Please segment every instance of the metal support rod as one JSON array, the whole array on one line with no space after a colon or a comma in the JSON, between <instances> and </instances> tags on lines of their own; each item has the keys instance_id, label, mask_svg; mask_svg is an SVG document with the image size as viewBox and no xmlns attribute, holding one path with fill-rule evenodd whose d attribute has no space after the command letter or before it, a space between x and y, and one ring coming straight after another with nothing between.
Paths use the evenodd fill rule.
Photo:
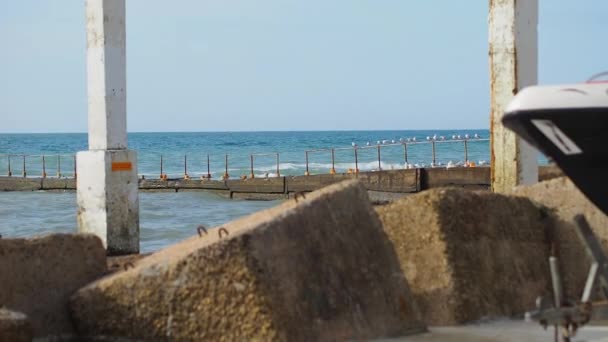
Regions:
<instances>
[{"instance_id":1,"label":"metal support rod","mask_svg":"<svg viewBox=\"0 0 608 342\"><path fill-rule=\"evenodd\" d=\"M161 153L160 158L160 177L158 178L163 179L164 179L163 170L163 156Z\"/></svg>"},{"instance_id":2,"label":"metal support rod","mask_svg":"<svg viewBox=\"0 0 608 342\"><path fill-rule=\"evenodd\" d=\"M208 153L207 155L207 178L211 179L210 168L210 158Z\"/></svg>"},{"instance_id":3,"label":"metal support rod","mask_svg":"<svg viewBox=\"0 0 608 342\"><path fill-rule=\"evenodd\" d=\"M280 166L279 153L276 153L276 169L277 177L280 177Z\"/></svg>"},{"instance_id":4,"label":"metal support rod","mask_svg":"<svg viewBox=\"0 0 608 342\"><path fill-rule=\"evenodd\" d=\"M308 155L308 151L305 151L305 161L306 169L305 174L307 177L310 173L309 172L309 164Z\"/></svg>"},{"instance_id":5,"label":"metal support rod","mask_svg":"<svg viewBox=\"0 0 608 342\"><path fill-rule=\"evenodd\" d=\"M359 172L358 165L358 154L357 147L354 147L354 151L355 165L355 173L358 173Z\"/></svg>"},{"instance_id":6,"label":"metal support rod","mask_svg":"<svg viewBox=\"0 0 608 342\"><path fill-rule=\"evenodd\" d=\"M226 154L225 157L225 170L224 179L228 179L229 178L228 169L228 154Z\"/></svg>"},{"instance_id":7,"label":"metal support rod","mask_svg":"<svg viewBox=\"0 0 608 342\"><path fill-rule=\"evenodd\" d=\"M185 153L184 158L184 179L188 179L189 177L187 171L187 156Z\"/></svg>"},{"instance_id":8,"label":"metal support rod","mask_svg":"<svg viewBox=\"0 0 608 342\"><path fill-rule=\"evenodd\" d=\"M563 295L561 279L557 259L555 256L550 256L549 259L550 269L552 281L552 285L554 294L554 304L557 309L561 307Z\"/></svg>"},{"instance_id":9,"label":"metal support rod","mask_svg":"<svg viewBox=\"0 0 608 342\"><path fill-rule=\"evenodd\" d=\"M42 178L46 178L47 174L46 173L46 171L45 157L43 154L42 157Z\"/></svg>"},{"instance_id":10,"label":"metal support rod","mask_svg":"<svg viewBox=\"0 0 608 342\"><path fill-rule=\"evenodd\" d=\"M61 155L58 154L57 157L57 177L60 178L61 178Z\"/></svg>"},{"instance_id":11,"label":"metal support rod","mask_svg":"<svg viewBox=\"0 0 608 342\"><path fill-rule=\"evenodd\" d=\"M255 178L254 171L254 159L253 155L250 155L250 170L251 170L250 174L250 178Z\"/></svg>"},{"instance_id":12,"label":"metal support rod","mask_svg":"<svg viewBox=\"0 0 608 342\"><path fill-rule=\"evenodd\" d=\"M432 141L432 166L435 166L436 164L436 154L435 141Z\"/></svg>"},{"instance_id":13,"label":"metal support rod","mask_svg":"<svg viewBox=\"0 0 608 342\"><path fill-rule=\"evenodd\" d=\"M468 142L465 138L464 143L465 159L465 166L468 166L469 162L468 161Z\"/></svg>"},{"instance_id":14,"label":"metal support rod","mask_svg":"<svg viewBox=\"0 0 608 342\"><path fill-rule=\"evenodd\" d=\"M335 174L335 153L333 147L331 150L331 160L332 166L330 170L330 174Z\"/></svg>"},{"instance_id":15,"label":"metal support rod","mask_svg":"<svg viewBox=\"0 0 608 342\"><path fill-rule=\"evenodd\" d=\"M377 147L378 169L380 171L382 169L381 166L381 147L379 144Z\"/></svg>"},{"instance_id":16,"label":"metal support rod","mask_svg":"<svg viewBox=\"0 0 608 342\"><path fill-rule=\"evenodd\" d=\"M74 179L78 178L77 177L77 164L76 155L73 156L74 168Z\"/></svg>"},{"instance_id":17,"label":"metal support rod","mask_svg":"<svg viewBox=\"0 0 608 342\"><path fill-rule=\"evenodd\" d=\"M10 153L8 156L8 176L11 177L12 175L11 166L11 162Z\"/></svg>"},{"instance_id":18,"label":"metal support rod","mask_svg":"<svg viewBox=\"0 0 608 342\"><path fill-rule=\"evenodd\" d=\"M26 157L27 156L23 155L23 163L22 176L25 177L27 176L26 167Z\"/></svg>"},{"instance_id":19,"label":"metal support rod","mask_svg":"<svg viewBox=\"0 0 608 342\"><path fill-rule=\"evenodd\" d=\"M404 150L404 155L405 165L407 168L408 164L408 156L407 147L407 143L405 143L403 144Z\"/></svg>"}]
</instances>

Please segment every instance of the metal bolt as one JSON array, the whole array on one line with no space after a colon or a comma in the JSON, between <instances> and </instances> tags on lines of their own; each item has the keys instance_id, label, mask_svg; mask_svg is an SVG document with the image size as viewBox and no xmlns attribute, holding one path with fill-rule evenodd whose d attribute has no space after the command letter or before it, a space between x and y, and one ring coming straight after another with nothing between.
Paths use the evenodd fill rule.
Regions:
<instances>
[{"instance_id":1,"label":"metal bolt","mask_svg":"<svg viewBox=\"0 0 608 342\"><path fill-rule=\"evenodd\" d=\"M226 237L227 235L228 237L229 233L228 230L223 227L220 227L218 233L220 240L223 236L222 237L222 232L224 232Z\"/></svg>"},{"instance_id":2,"label":"metal bolt","mask_svg":"<svg viewBox=\"0 0 608 342\"><path fill-rule=\"evenodd\" d=\"M201 236L202 238L202 232L204 232L206 236L208 233L208 232L205 226L203 225L199 225L197 228L197 232L200 238Z\"/></svg>"}]
</instances>

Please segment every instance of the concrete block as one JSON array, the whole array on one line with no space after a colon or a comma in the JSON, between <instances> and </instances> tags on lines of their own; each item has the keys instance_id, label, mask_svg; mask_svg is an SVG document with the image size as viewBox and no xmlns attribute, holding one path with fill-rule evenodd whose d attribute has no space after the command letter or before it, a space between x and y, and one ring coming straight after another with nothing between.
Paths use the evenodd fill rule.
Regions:
<instances>
[{"instance_id":1,"label":"concrete block","mask_svg":"<svg viewBox=\"0 0 608 342\"><path fill-rule=\"evenodd\" d=\"M158 179L139 179L138 183L139 189L144 190L163 190L168 188L168 182L164 180Z\"/></svg>"},{"instance_id":2,"label":"concrete block","mask_svg":"<svg viewBox=\"0 0 608 342\"><path fill-rule=\"evenodd\" d=\"M253 193L257 192L264 193L285 193L285 177L274 177L272 178L259 178L240 180L229 180L226 182L229 189L233 192L238 192Z\"/></svg>"},{"instance_id":3,"label":"concrete block","mask_svg":"<svg viewBox=\"0 0 608 342\"><path fill-rule=\"evenodd\" d=\"M0 191L36 191L42 189L42 183L41 178L34 178L12 177L0 177Z\"/></svg>"},{"instance_id":4,"label":"concrete block","mask_svg":"<svg viewBox=\"0 0 608 342\"><path fill-rule=\"evenodd\" d=\"M209 180L193 179L188 180L181 180L169 181L169 186L179 189L206 189L225 190L229 189L225 181L217 180Z\"/></svg>"},{"instance_id":5,"label":"concrete block","mask_svg":"<svg viewBox=\"0 0 608 342\"><path fill-rule=\"evenodd\" d=\"M31 239L0 239L0 302L8 308L27 314L31 321L34 337L65 334L73 331L68 312L68 298L79 288L101 276L106 270L106 254L100 239L93 235L85 234L55 234Z\"/></svg>"},{"instance_id":6,"label":"concrete block","mask_svg":"<svg viewBox=\"0 0 608 342\"><path fill-rule=\"evenodd\" d=\"M410 294L396 257L376 215L370 205L364 188L355 181L338 184L252 215L224 225L225 230L213 229L201 237L195 236L143 259L133 268L101 279L81 289L72 297L71 306L78 329L84 336L101 335L150 340L235 340L328 341L360 339L400 335L424 330L417 307Z\"/></svg>"},{"instance_id":7,"label":"concrete block","mask_svg":"<svg viewBox=\"0 0 608 342\"><path fill-rule=\"evenodd\" d=\"M479 319L483 317L519 315L535 307L536 297L550 292L548 257L548 246L545 233L551 223L546 214L528 199L512 197L485 192L475 192L456 189L435 189L409 196L377 209L386 231L394 246L411 289L427 323L431 325L451 325Z\"/></svg>"},{"instance_id":8,"label":"concrete block","mask_svg":"<svg viewBox=\"0 0 608 342\"><path fill-rule=\"evenodd\" d=\"M586 198L580 190L566 177L561 177L533 185L516 187L512 192L513 195L526 197L541 205L546 207L554 213L556 218L553 227L552 239L556 242L562 277L564 282L564 292L568 299L580 299L590 265L590 262L583 245L577 236L575 230L574 216L581 214L585 215L593 231L602 245L604 252L608 255L608 217Z\"/></svg>"},{"instance_id":9,"label":"concrete block","mask_svg":"<svg viewBox=\"0 0 608 342\"><path fill-rule=\"evenodd\" d=\"M346 180L356 178L356 174L337 174L333 175L327 174L323 174L319 175L301 176L296 176L286 177L286 184L288 192L308 192L320 189L326 186L340 182Z\"/></svg>"},{"instance_id":10,"label":"concrete block","mask_svg":"<svg viewBox=\"0 0 608 342\"><path fill-rule=\"evenodd\" d=\"M420 187L419 185L418 170L414 169L409 169L407 170L391 170L376 172L370 172L360 173L357 177L368 190L376 191L391 192L410 193L419 191Z\"/></svg>"},{"instance_id":11,"label":"concrete block","mask_svg":"<svg viewBox=\"0 0 608 342\"><path fill-rule=\"evenodd\" d=\"M62 178L43 178L41 181L41 186L42 190L67 190L68 188L68 179Z\"/></svg>"},{"instance_id":12,"label":"concrete block","mask_svg":"<svg viewBox=\"0 0 608 342\"><path fill-rule=\"evenodd\" d=\"M421 187L424 190L432 188L451 186L455 186L472 189L489 189L490 185L490 179L491 171L489 167L472 167L466 168L461 167L457 168L430 168L420 169Z\"/></svg>"},{"instance_id":13,"label":"concrete block","mask_svg":"<svg viewBox=\"0 0 608 342\"><path fill-rule=\"evenodd\" d=\"M15 342L28 342L32 341L33 337L30 322L25 314L18 312L11 311L5 308L0 307L0 341Z\"/></svg>"}]
</instances>

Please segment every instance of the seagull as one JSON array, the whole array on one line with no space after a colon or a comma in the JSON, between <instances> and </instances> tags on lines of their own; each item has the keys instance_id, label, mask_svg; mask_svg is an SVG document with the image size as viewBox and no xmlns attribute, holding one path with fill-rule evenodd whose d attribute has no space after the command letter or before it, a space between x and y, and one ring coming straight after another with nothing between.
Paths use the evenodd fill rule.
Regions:
<instances>
[{"instance_id":1,"label":"seagull","mask_svg":"<svg viewBox=\"0 0 608 342\"><path fill-rule=\"evenodd\" d=\"M456 135L452 135L452 139L454 140L458 137Z\"/></svg>"},{"instance_id":2,"label":"seagull","mask_svg":"<svg viewBox=\"0 0 608 342\"><path fill-rule=\"evenodd\" d=\"M474 136L475 140L476 139L480 138L479 134L475 133Z\"/></svg>"},{"instance_id":3,"label":"seagull","mask_svg":"<svg viewBox=\"0 0 608 342\"><path fill-rule=\"evenodd\" d=\"M379 144L381 143L379 139L377 142L377 145L381 145Z\"/></svg>"},{"instance_id":4,"label":"seagull","mask_svg":"<svg viewBox=\"0 0 608 342\"><path fill-rule=\"evenodd\" d=\"M445 140L445 137L444 136L440 136L440 140L443 140L441 141Z\"/></svg>"},{"instance_id":5,"label":"seagull","mask_svg":"<svg viewBox=\"0 0 608 342\"><path fill-rule=\"evenodd\" d=\"M390 141L392 142L390 143L395 144L395 140L394 139Z\"/></svg>"},{"instance_id":6,"label":"seagull","mask_svg":"<svg viewBox=\"0 0 608 342\"><path fill-rule=\"evenodd\" d=\"M404 142L402 141L405 139L401 138L399 140L400 142Z\"/></svg>"},{"instance_id":7,"label":"seagull","mask_svg":"<svg viewBox=\"0 0 608 342\"><path fill-rule=\"evenodd\" d=\"M366 144L368 146L370 146L370 142L368 140Z\"/></svg>"},{"instance_id":8,"label":"seagull","mask_svg":"<svg viewBox=\"0 0 608 342\"><path fill-rule=\"evenodd\" d=\"M352 142L352 146L355 147L358 145L354 142Z\"/></svg>"},{"instance_id":9,"label":"seagull","mask_svg":"<svg viewBox=\"0 0 608 342\"><path fill-rule=\"evenodd\" d=\"M470 138L469 134L465 134L465 139L469 139Z\"/></svg>"},{"instance_id":10,"label":"seagull","mask_svg":"<svg viewBox=\"0 0 608 342\"><path fill-rule=\"evenodd\" d=\"M388 142L388 140L384 140L383 139L382 144L387 144Z\"/></svg>"},{"instance_id":11,"label":"seagull","mask_svg":"<svg viewBox=\"0 0 608 342\"><path fill-rule=\"evenodd\" d=\"M409 138L406 139L408 143L409 142L412 140Z\"/></svg>"},{"instance_id":12,"label":"seagull","mask_svg":"<svg viewBox=\"0 0 608 342\"><path fill-rule=\"evenodd\" d=\"M457 135L457 139L461 139L461 135Z\"/></svg>"},{"instance_id":13,"label":"seagull","mask_svg":"<svg viewBox=\"0 0 608 342\"><path fill-rule=\"evenodd\" d=\"M431 137L429 136L427 136L426 139L428 141L430 141Z\"/></svg>"},{"instance_id":14,"label":"seagull","mask_svg":"<svg viewBox=\"0 0 608 342\"><path fill-rule=\"evenodd\" d=\"M432 138L432 140L437 140L437 135L435 134Z\"/></svg>"},{"instance_id":15,"label":"seagull","mask_svg":"<svg viewBox=\"0 0 608 342\"><path fill-rule=\"evenodd\" d=\"M416 137L413 137L412 140L413 141L415 142L416 141Z\"/></svg>"}]
</instances>

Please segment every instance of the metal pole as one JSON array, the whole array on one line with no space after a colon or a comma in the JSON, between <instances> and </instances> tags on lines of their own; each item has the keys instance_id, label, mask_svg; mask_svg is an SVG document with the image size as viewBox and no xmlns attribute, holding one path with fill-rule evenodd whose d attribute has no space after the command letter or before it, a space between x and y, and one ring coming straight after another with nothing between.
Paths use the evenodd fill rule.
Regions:
<instances>
[{"instance_id":1,"label":"metal pole","mask_svg":"<svg viewBox=\"0 0 608 342\"><path fill-rule=\"evenodd\" d=\"M46 172L45 157L46 156L42 155L42 178L46 178Z\"/></svg>"},{"instance_id":2,"label":"metal pole","mask_svg":"<svg viewBox=\"0 0 608 342\"><path fill-rule=\"evenodd\" d=\"M334 174L336 173L335 168L335 159L334 150L332 147L331 152L331 160L332 166L330 172L330 174Z\"/></svg>"},{"instance_id":3,"label":"metal pole","mask_svg":"<svg viewBox=\"0 0 608 342\"><path fill-rule=\"evenodd\" d=\"M469 165L468 158L468 143L466 139L464 141L465 158L465 166L468 166Z\"/></svg>"},{"instance_id":4,"label":"metal pole","mask_svg":"<svg viewBox=\"0 0 608 342\"><path fill-rule=\"evenodd\" d=\"M435 141L432 141L432 166L435 166L436 164L436 156Z\"/></svg>"},{"instance_id":5,"label":"metal pole","mask_svg":"<svg viewBox=\"0 0 608 342\"><path fill-rule=\"evenodd\" d=\"M60 159L61 155L58 154L57 157L57 177L60 178L61 178L61 164Z\"/></svg>"},{"instance_id":6,"label":"metal pole","mask_svg":"<svg viewBox=\"0 0 608 342\"><path fill-rule=\"evenodd\" d=\"M379 144L377 147L378 166L378 167L379 172L382 168L381 167L381 147Z\"/></svg>"},{"instance_id":7,"label":"metal pole","mask_svg":"<svg viewBox=\"0 0 608 342\"><path fill-rule=\"evenodd\" d=\"M11 167L11 163L10 154L8 156L8 176L11 177L12 175Z\"/></svg>"},{"instance_id":8,"label":"metal pole","mask_svg":"<svg viewBox=\"0 0 608 342\"><path fill-rule=\"evenodd\" d=\"M163 170L163 156L161 153L160 158L160 177L158 178L163 179L164 179Z\"/></svg>"},{"instance_id":9,"label":"metal pole","mask_svg":"<svg viewBox=\"0 0 608 342\"><path fill-rule=\"evenodd\" d=\"M26 177L27 176L26 167L26 157L27 156L23 155L23 166L22 173L23 177Z\"/></svg>"},{"instance_id":10,"label":"metal pole","mask_svg":"<svg viewBox=\"0 0 608 342\"><path fill-rule=\"evenodd\" d=\"M358 165L358 154L357 147L354 147L355 166L355 173L358 173L359 172Z\"/></svg>"},{"instance_id":11,"label":"metal pole","mask_svg":"<svg viewBox=\"0 0 608 342\"><path fill-rule=\"evenodd\" d=\"M305 151L305 161L306 167L305 176L306 176L310 175L309 170L308 152L309 151Z\"/></svg>"},{"instance_id":12,"label":"metal pole","mask_svg":"<svg viewBox=\"0 0 608 342\"><path fill-rule=\"evenodd\" d=\"M277 173L277 177L280 177L280 168L279 153L276 153L276 161L277 165L276 167Z\"/></svg>"},{"instance_id":13,"label":"metal pole","mask_svg":"<svg viewBox=\"0 0 608 342\"><path fill-rule=\"evenodd\" d=\"M403 144L404 148L404 154L405 166L408 167L408 156L407 147L407 143L405 143Z\"/></svg>"},{"instance_id":14,"label":"metal pole","mask_svg":"<svg viewBox=\"0 0 608 342\"><path fill-rule=\"evenodd\" d=\"M225 157L225 170L224 179L228 179L229 178L228 169L228 154L226 154Z\"/></svg>"},{"instance_id":15,"label":"metal pole","mask_svg":"<svg viewBox=\"0 0 608 342\"><path fill-rule=\"evenodd\" d=\"M210 158L208 153L207 155L207 172L208 170L207 176L209 180L211 178L210 171Z\"/></svg>"},{"instance_id":16,"label":"metal pole","mask_svg":"<svg viewBox=\"0 0 608 342\"><path fill-rule=\"evenodd\" d=\"M73 158L74 164L74 179L78 178L77 177L77 164L76 157L74 154Z\"/></svg>"},{"instance_id":17,"label":"metal pole","mask_svg":"<svg viewBox=\"0 0 608 342\"><path fill-rule=\"evenodd\" d=\"M254 159L253 155L250 155L250 167L251 171L250 178L255 178L254 171Z\"/></svg>"},{"instance_id":18,"label":"metal pole","mask_svg":"<svg viewBox=\"0 0 608 342\"><path fill-rule=\"evenodd\" d=\"M187 156L185 153L184 158L184 179L189 179L189 176L187 172Z\"/></svg>"}]
</instances>

